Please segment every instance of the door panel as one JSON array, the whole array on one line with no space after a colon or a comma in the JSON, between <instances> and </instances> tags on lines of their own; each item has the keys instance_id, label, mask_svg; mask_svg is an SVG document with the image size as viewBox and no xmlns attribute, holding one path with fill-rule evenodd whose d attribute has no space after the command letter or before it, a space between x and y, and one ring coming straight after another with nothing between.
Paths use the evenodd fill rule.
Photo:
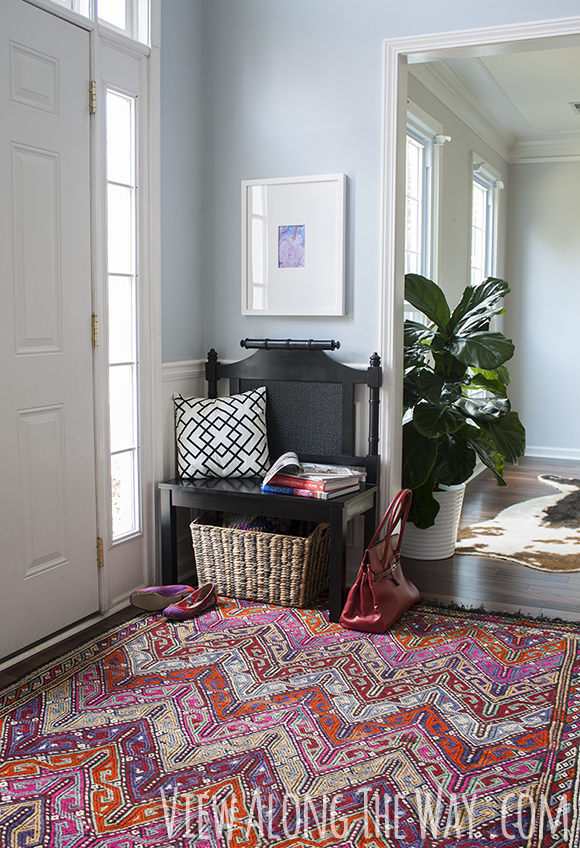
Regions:
<instances>
[{"instance_id":1,"label":"door panel","mask_svg":"<svg viewBox=\"0 0 580 848\"><path fill-rule=\"evenodd\" d=\"M3 376L0 412L0 514L3 526L0 538L0 656L8 655L98 610L91 320L90 234L89 37L86 32L20 0L3 0L0 15L0 66L11 70L0 76L0 258L0 365Z\"/></svg>"}]
</instances>

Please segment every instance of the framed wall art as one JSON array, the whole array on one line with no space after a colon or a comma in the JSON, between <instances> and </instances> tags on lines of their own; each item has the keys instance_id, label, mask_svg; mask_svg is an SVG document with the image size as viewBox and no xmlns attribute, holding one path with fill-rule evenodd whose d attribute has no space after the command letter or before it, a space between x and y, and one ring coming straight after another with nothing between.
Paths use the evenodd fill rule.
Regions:
<instances>
[{"instance_id":1,"label":"framed wall art","mask_svg":"<svg viewBox=\"0 0 580 848\"><path fill-rule=\"evenodd\" d=\"M345 310L345 196L346 176L341 174L249 180L242 181L242 315L323 316L343 315Z\"/></svg>"}]
</instances>

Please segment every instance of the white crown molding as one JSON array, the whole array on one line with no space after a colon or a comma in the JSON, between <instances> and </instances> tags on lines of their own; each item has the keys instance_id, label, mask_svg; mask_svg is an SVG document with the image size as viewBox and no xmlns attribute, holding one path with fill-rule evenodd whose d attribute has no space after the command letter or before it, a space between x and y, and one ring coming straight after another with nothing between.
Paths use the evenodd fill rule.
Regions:
<instances>
[{"instance_id":1,"label":"white crown molding","mask_svg":"<svg viewBox=\"0 0 580 848\"><path fill-rule=\"evenodd\" d=\"M565 18L551 19L527 23L503 25L492 27L422 34L418 36L402 36L385 40L385 50L398 56L404 55L409 64L438 61L449 58L495 55L502 52L528 51L536 49L556 48L566 46L578 46L580 42L580 15Z\"/></svg>"},{"instance_id":2,"label":"white crown molding","mask_svg":"<svg viewBox=\"0 0 580 848\"><path fill-rule=\"evenodd\" d=\"M543 137L532 139L518 139L510 151L510 163L515 164L563 161L577 161L580 157L580 132L562 133L557 136Z\"/></svg>"},{"instance_id":3,"label":"white crown molding","mask_svg":"<svg viewBox=\"0 0 580 848\"><path fill-rule=\"evenodd\" d=\"M194 360L189 360L165 362L162 363L162 383L171 382L175 380L203 378L205 373L205 359L196 359Z\"/></svg>"},{"instance_id":4,"label":"white crown molding","mask_svg":"<svg viewBox=\"0 0 580 848\"><path fill-rule=\"evenodd\" d=\"M509 153L515 139L506 135L499 124L495 124L484 114L483 110L474 108L474 101L473 94L470 90L461 80L443 61L435 65L409 65L409 73L423 85L498 154L508 162Z\"/></svg>"}]
</instances>

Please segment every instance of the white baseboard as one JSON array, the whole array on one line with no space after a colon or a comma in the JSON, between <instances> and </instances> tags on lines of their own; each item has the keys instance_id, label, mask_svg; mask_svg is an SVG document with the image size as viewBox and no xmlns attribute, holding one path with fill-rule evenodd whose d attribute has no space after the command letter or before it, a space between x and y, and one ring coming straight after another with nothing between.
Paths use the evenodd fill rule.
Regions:
<instances>
[{"instance_id":1,"label":"white baseboard","mask_svg":"<svg viewBox=\"0 0 580 848\"><path fill-rule=\"evenodd\" d=\"M556 459L580 461L580 449L531 446L526 447L526 456L541 458L549 458Z\"/></svg>"}]
</instances>

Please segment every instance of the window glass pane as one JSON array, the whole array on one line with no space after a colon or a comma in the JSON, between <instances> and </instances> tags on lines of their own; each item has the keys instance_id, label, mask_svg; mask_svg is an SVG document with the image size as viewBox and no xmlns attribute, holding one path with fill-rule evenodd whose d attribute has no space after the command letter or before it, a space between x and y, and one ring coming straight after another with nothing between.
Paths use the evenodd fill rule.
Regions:
<instances>
[{"instance_id":1,"label":"window glass pane","mask_svg":"<svg viewBox=\"0 0 580 848\"><path fill-rule=\"evenodd\" d=\"M135 358L135 344L134 286L132 277L124 277L110 276L109 281L108 293L109 309L109 323L108 327L109 343L109 363L132 362Z\"/></svg>"},{"instance_id":2,"label":"window glass pane","mask_svg":"<svg viewBox=\"0 0 580 848\"><path fill-rule=\"evenodd\" d=\"M487 243L488 239L487 226L487 211L488 189L474 179L472 190L472 217L471 240L471 284L480 283L487 275Z\"/></svg>"},{"instance_id":3,"label":"window glass pane","mask_svg":"<svg viewBox=\"0 0 580 848\"><path fill-rule=\"evenodd\" d=\"M113 452L135 447L136 442L135 438L134 401L134 365L123 365L121 366L111 366L109 371L110 423L110 431L111 451Z\"/></svg>"},{"instance_id":4,"label":"window glass pane","mask_svg":"<svg viewBox=\"0 0 580 848\"><path fill-rule=\"evenodd\" d=\"M405 219L405 273L422 273L424 264L423 249L423 233L425 213L423 193L424 175L424 145L412 137L407 135Z\"/></svg>"},{"instance_id":5,"label":"window glass pane","mask_svg":"<svg viewBox=\"0 0 580 848\"><path fill-rule=\"evenodd\" d=\"M134 240L133 189L110 184L108 190L108 269L110 273L133 274L133 260L135 249Z\"/></svg>"},{"instance_id":6,"label":"window glass pane","mask_svg":"<svg viewBox=\"0 0 580 848\"><path fill-rule=\"evenodd\" d=\"M116 538L133 532L138 529L136 489L136 451L129 451L111 456L112 509L112 521L113 537Z\"/></svg>"},{"instance_id":7,"label":"window glass pane","mask_svg":"<svg viewBox=\"0 0 580 848\"><path fill-rule=\"evenodd\" d=\"M107 111L106 115L107 131L107 177L109 181L121 183L132 186L134 182L133 171L133 100L110 91L107 94Z\"/></svg>"},{"instance_id":8,"label":"window glass pane","mask_svg":"<svg viewBox=\"0 0 580 848\"><path fill-rule=\"evenodd\" d=\"M97 0L97 14L99 18L123 30L126 28L126 4L125 0Z\"/></svg>"},{"instance_id":9,"label":"window glass pane","mask_svg":"<svg viewBox=\"0 0 580 848\"><path fill-rule=\"evenodd\" d=\"M109 411L111 466L111 495L113 540L139 530L138 389L137 339L136 210L135 98L109 90L107 94L107 141L106 154L107 176L107 243L109 278L108 282L109 390Z\"/></svg>"}]
</instances>

